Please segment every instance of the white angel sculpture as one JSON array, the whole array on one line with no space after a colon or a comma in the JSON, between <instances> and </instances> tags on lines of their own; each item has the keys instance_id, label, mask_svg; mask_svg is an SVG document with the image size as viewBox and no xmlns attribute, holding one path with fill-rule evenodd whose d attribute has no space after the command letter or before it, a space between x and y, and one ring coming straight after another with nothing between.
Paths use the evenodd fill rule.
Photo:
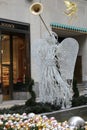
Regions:
<instances>
[{"instance_id":1,"label":"white angel sculpture","mask_svg":"<svg viewBox=\"0 0 87 130\"><path fill-rule=\"evenodd\" d=\"M44 39L40 40L40 46L39 44L38 54L40 59L41 77L39 88L39 94L40 102L47 103L47 102L53 104L61 106L61 109L68 108L72 107L71 106L71 102L73 94L72 87L67 81L72 81L73 77L74 68L77 55L78 51L78 43L75 39L71 38L67 38L64 40L59 44L56 43L58 42L57 39L54 37L57 36L55 33L52 33L52 36L48 35L46 35L46 37Z\"/></svg>"}]
</instances>

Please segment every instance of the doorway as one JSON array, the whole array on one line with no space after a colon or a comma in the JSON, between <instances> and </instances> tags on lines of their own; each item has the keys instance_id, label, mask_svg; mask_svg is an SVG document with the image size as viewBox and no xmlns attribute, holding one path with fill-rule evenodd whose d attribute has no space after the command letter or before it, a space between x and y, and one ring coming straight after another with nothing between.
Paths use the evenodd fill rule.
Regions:
<instances>
[{"instance_id":1,"label":"doorway","mask_svg":"<svg viewBox=\"0 0 87 130\"><path fill-rule=\"evenodd\" d=\"M3 89L2 87L3 93L3 100L9 100L10 99L9 90L10 83L9 80L10 75L9 74L9 65L4 64L6 65L2 64L2 81Z\"/></svg>"},{"instance_id":2,"label":"doorway","mask_svg":"<svg viewBox=\"0 0 87 130\"><path fill-rule=\"evenodd\" d=\"M26 36L24 35L18 34L20 35L6 34L2 34L1 41L1 46L0 50L1 48L0 63L0 71L1 69L0 77L1 87L3 96L3 100L9 100L13 99L14 86L19 87L15 85L19 82L21 82L23 84L25 81L25 76L28 75L28 67L29 67L27 63L28 62L27 60L27 56L26 47L27 49L26 40ZM19 90L21 90L21 88L16 88Z\"/></svg>"},{"instance_id":3,"label":"doorway","mask_svg":"<svg viewBox=\"0 0 87 130\"><path fill-rule=\"evenodd\" d=\"M75 64L74 77L79 85L80 84L82 83L82 56L77 56L76 64Z\"/></svg>"}]
</instances>

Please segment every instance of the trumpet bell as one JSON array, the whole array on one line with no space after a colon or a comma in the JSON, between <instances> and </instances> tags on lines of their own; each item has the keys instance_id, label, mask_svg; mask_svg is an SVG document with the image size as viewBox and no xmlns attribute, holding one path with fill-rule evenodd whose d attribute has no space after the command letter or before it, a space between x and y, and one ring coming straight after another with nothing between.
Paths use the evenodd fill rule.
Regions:
<instances>
[{"instance_id":1,"label":"trumpet bell","mask_svg":"<svg viewBox=\"0 0 87 130\"><path fill-rule=\"evenodd\" d=\"M43 11L43 5L41 3L37 2L35 3L33 3L30 7L30 12L35 15L40 15Z\"/></svg>"}]
</instances>

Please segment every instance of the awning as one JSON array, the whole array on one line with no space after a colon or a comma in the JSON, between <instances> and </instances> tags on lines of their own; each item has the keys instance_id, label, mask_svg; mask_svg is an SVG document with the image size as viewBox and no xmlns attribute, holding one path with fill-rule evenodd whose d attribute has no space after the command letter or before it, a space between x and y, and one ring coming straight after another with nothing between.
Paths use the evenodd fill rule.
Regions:
<instances>
[{"instance_id":1,"label":"awning","mask_svg":"<svg viewBox=\"0 0 87 130\"><path fill-rule=\"evenodd\" d=\"M52 29L53 30L57 32L57 33L61 33L63 35L67 33L69 33L67 34L71 36L72 34L72 36L75 35L80 35L87 34L87 28L83 28L69 25L56 23L51 23L50 25Z\"/></svg>"}]
</instances>

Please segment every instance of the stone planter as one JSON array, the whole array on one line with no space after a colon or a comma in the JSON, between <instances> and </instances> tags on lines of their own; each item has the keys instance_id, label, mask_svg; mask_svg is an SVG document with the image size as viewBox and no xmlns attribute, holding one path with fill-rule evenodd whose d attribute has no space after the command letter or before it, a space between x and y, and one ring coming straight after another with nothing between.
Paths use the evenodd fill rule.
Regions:
<instances>
[{"instance_id":1,"label":"stone planter","mask_svg":"<svg viewBox=\"0 0 87 130\"><path fill-rule=\"evenodd\" d=\"M87 120L87 105L82 105L84 106L80 106L67 109L61 110L56 111L52 112L45 113L45 114L46 115L50 118L51 117L55 117L58 121L62 122L66 120L68 120L72 117L74 116L78 116L82 117L86 122ZM43 116L44 114L44 113L42 114Z\"/></svg>"}]
</instances>

